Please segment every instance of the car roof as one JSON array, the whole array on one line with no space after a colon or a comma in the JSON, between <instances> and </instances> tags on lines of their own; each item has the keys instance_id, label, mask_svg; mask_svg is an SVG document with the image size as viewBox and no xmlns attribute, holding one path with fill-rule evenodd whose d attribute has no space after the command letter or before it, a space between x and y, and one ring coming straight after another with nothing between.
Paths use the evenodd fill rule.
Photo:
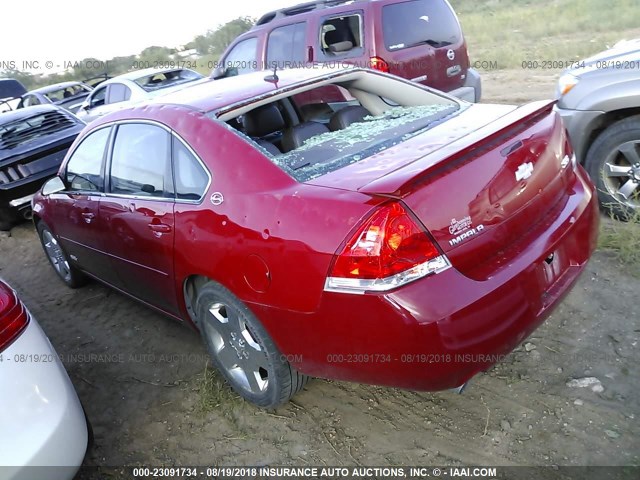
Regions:
<instances>
[{"instance_id":1,"label":"car roof","mask_svg":"<svg viewBox=\"0 0 640 480\"><path fill-rule=\"evenodd\" d=\"M67 82L62 82L43 87L37 89L31 90L27 93L31 94L32 93L40 93L45 94L57 90L77 85L85 85L81 82L75 81L69 81Z\"/></svg>"},{"instance_id":2,"label":"car roof","mask_svg":"<svg viewBox=\"0 0 640 480\"><path fill-rule=\"evenodd\" d=\"M268 71L261 71L215 80L210 78L196 84L187 86L180 90L156 98L153 103L186 105L201 111L208 112L213 111L285 88L301 83L310 82L324 77L328 74L337 74L351 72L355 70L363 70L358 68L335 69L318 67L318 68L291 69L276 71L279 82L275 83L266 79L274 74Z\"/></svg>"},{"instance_id":3,"label":"car roof","mask_svg":"<svg viewBox=\"0 0 640 480\"><path fill-rule=\"evenodd\" d=\"M268 24L275 20L279 20L283 18L288 18L313 12L317 10L324 10L336 7L358 3L368 2L371 0L319 0L299 4L268 12L259 18L255 25L257 27Z\"/></svg>"},{"instance_id":4,"label":"car roof","mask_svg":"<svg viewBox=\"0 0 640 480\"><path fill-rule=\"evenodd\" d=\"M6 112L0 113L0 125L33 117L39 114L55 111L61 111L61 108L48 104L43 105L32 106Z\"/></svg>"}]
</instances>

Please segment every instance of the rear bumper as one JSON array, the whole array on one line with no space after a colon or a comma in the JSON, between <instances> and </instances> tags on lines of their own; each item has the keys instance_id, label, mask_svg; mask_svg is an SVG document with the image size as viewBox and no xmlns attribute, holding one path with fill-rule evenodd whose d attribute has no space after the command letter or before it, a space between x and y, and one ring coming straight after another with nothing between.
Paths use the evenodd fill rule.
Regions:
<instances>
[{"instance_id":1,"label":"rear bumper","mask_svg":"<svg viewBox=\"0 0 640 480\"><path fill-rule=\"evenodd\" d=\"M583 164L590 145L591 136L594 130L600 127L605 113L601 111L585 111L560 108L556 106L555 109L561 117L569 135L570 141L575 152L579 162Z\"/></svg>"},{"instance_id":2,"label":"rear bumper","mask_svg":"<svg viewBox=\"0 0 640 480\"><path fill-rule=\"evenodd\" d=\"M481 101L482 89L480 73L470 67L467 71L467 75L463 86L457 89L447 92L451 95L461 99L473 103L477 103Z\"/></svg>"},{"instance_id":3,"label":"rear bumper","mask_svg":"<svg viewBox=\"0 0 640 480\"><path fill-rule=\"evenodd\" d=\"M434 276L419 280L385 295L354 295L325 292L318 312L306 316L281 311L275 312L253 304L253 309L271 333L280 349L300 372L315 376L421 390L439 390L455 388L499 361L541 324L576 282L597 245L598 209L593 187L583 169L579 166L572 194L558 215L545 224L542 231L511 264L483 282L470 279L453 268ZM552 253L556 263L545 263Z\"/></svg>"},{"instance_id":4,"label":"rear bumper","mask_svg":"<svg viewBox=\"0 0 640 480\"><path fill-rule=\"evenodd\" d=\"M7 185L0 186L0 209L16 218L23 217L31 210L31 201L36 194L47 180L56 175L59 166Z\"/></svg>"},{"instance_id":5,"label":"rear bumper","mask_svg":"<svg viewBox=\"0 0 640 480\"><path fill-rule=\"evenodd\" d=\"M38 478L63 479L72 479L82 462L86 451L88 436L86 422L82 408L72 384L54 349L36 321L32 318L22 335L2 354L3 361L0 365L0 390L3 394L0 399L0 424L2 428L0 439L0 476L5 480L17 480Z\"/></svg>"}]
</instances>

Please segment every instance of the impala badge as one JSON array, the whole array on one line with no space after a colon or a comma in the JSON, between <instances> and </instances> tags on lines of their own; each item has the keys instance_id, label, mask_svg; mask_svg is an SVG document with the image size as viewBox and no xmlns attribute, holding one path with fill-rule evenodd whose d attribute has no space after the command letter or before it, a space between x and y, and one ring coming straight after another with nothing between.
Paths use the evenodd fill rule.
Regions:
<instances>
[{"instance_id":1,"label":"impala badge","mask_svg":"<svg viewBox=\"0 0 640 480\"><path fill-rule=\"evenodd\" d=\"M515 176L517 181L525 180L531 177L533 173L534 168L533 163L529 162L523 164L519 166L517 172L516 170Z\"/></svg>"},{"instance_id":2,"label":"impala badge","mask_svg":"<svg viewBox=\"0 0 640 480\"><path fill-rule=\"evenodd\" d=\"M210 199L211 203L215 206L219 206L220 205L224 202L224 198L222 193L218 192L216 192L211 195Z\"/></svg>"}]
</instances>

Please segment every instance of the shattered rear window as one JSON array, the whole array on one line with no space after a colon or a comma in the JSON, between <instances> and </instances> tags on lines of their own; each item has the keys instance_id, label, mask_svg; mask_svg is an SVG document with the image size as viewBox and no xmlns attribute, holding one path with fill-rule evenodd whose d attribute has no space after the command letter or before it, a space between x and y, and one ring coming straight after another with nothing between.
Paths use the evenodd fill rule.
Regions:
<instances>
[{"instance_id":1,"label":"shattered rear window","mask_svg":"<svg viewBox=\"0 0 640 480\"><path fill-rule=\"evenodd\" d=\"M159 72L141 77L135 80L135 83L148 92L151 92L178 85L194 81L205 77L194 71L186 69L178 69L173 71Z\"/></svg>"},{"instance_id":2,"label":"shattered rear window","mask_svg":"<svg viewBox=\"0 0 640 480\"><path fill-rule=\"evenodd\" d=\"M305 182L342 168L388 149L417 135L459 110L459 106L447 105L428 105L426 106L402 107L389 108L383 115L365 117L362 122L354 123L342 130L324 133L309 139L300 147L284 154L274 156L267 153L271 160L298 181Z\"/></svg>"}]
</instances>

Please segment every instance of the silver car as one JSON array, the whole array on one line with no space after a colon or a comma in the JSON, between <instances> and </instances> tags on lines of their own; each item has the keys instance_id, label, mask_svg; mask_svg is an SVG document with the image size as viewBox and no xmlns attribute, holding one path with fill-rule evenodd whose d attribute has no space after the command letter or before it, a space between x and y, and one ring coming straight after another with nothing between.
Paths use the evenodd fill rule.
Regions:
<instances>
[{"instance_id":1,"label":"silver car","mask_svg":"<svg viewBox=\"0 0 640 480\"><path fill-rule=\"evenodd\" d=\"M87 123L106 114L126 107L133 103L137 103L182 88L187 84L203 79L202 75L192 70L184 68L173 68L171 69L147 69L133 71L110 79L102 83L87 97L78 110L76 115Z\"/></svg>"},{"instance_id":2,"label":"silver car","mask_svg":"<svg viewBox=\"0 0 640 480\"><path fill-rule=\"evenodd\" d=\"M79 400L71 382L54 349L36 321L10 287L0 280L0 477L4 480L30 480L37 478L52 480L66 480L74 477L83 460L88 442L88 431L86 418Z\"/></svg>"},{"instance_id":3,"label":"silver car","mask_svg":"<svg viewBox=\"0 0 640 480\"><path fill-rule=\"evenodd\" d=\"M558 103L557 108L563 118L578 159L587 169L598 189L600 203L604 210L621 219L627 219L640 210L640 39L617 43L613 48L576 63L572 69L566 70L559 80L557 88Z\"/></svg>"}]
</instances>

